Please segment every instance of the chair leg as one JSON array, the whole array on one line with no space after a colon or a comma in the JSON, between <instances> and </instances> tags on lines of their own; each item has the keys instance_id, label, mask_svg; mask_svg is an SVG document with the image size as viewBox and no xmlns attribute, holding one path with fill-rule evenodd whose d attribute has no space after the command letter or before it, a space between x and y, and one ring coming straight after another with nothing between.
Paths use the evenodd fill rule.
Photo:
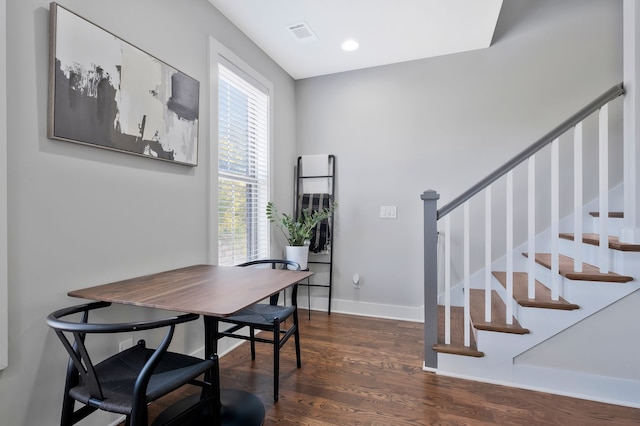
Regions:
<instances>
[{"instance_id":1,"label":"chair leg","mask_svg":"<svg viewBox=\"0 0 640 426\"><path fill-rule=\"evenodd\" d=\"M278 402L279 392L279 361L280 339L280 321L276 318L274 322L273 335L273 347L274 355L273 359L274 367L274 401Z\"/></svg>"},{"instance_id":2,"label":"chair leg","mask_svg":"<svg viewBox=\"0 0 640 426\"><path fill-rule=\"evenodd\" d=\"M60 424L62 426L69 426L73 425L72 419L74 403L74 400L65 395L63 406Z\"/></svg>"},{"instance_id":3,"label":"chair leg","mask_svg":"<svg viewBox=\"0 0 640 426\"><path fill-rule=\"evenodd\" d=\"M251 355L251 359L254 360L255 360L255 330L253 326L250 326L250 341Z\"/></svg>"},{"instance_id":4,"label":"chair leg","mask_svg":"<svg viewBox=\"0 0 640 426\"><path fill-rule=\"evenodd\" d=\"M220 390L219 363L219 359L217 354L213 354L214 359L215 363L212 367L210 371L211 379L209 383L209 391L212 396L212 403L211 407L214 420L214 426L221 426L221 416L222 410Z\"/></svg>"},{"instance_id":5,"label":"chair leg","mask_svg":"<svg viewBox=\"0 0 640 426\"><path fill-rule=\"evenodd\" d=\"M65 396L63 401L63 405L60 426L69 426L73 425L73 412L74 408L75 400L68 396L66 388L65 391Z\"/></svg>"},{"instance_id":6,"label":"chair leg","mask_svg":"<svg viewBox=\"0 0 640 426\"><path fill-rule=\"evenodd\" d=\"M131 426L142 426L148 424L148 417L147 406L145 402L141 406L134 401L131 414L127 418Z\"/></svg>"},{"instance_id":7,"label":"chair leg","mask_svg":"<svg viewBox=\"0 0 640 426\"><path fill-rule=\"evenodd\" d=\"M79 381L78 376L78 371L71 360L68 361L66 376L62 409L60 426L70 426L74 424L74 416L75 400L69 396L69 390L73 387L77 385Z\"/></svg>"},{"instance_id":8,"label":"chair leg","mask_svg":"<svg viewBox=\"0 0 640 426\"><path fill-rule=\"evenodd\" d=\"M293 325L295 328L294 335L294 339L296 354L297 368L300 369L301 367L301 361L300 340L298 322L298 318L297 311L294 311L293 316L293 320L294 324Z\"/></svg>"}]
</instances>

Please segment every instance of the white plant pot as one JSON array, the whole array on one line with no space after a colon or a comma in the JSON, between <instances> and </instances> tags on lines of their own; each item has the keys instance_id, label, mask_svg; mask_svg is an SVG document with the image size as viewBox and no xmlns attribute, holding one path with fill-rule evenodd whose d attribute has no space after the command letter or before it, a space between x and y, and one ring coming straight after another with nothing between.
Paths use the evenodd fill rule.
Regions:
<instances>
[{"instance_id":1,"label":"white plant pot","mask_svg":"<svg viewBox=\"0 0 640 426\"><path fill-rule=\"evenodd\" d=\"M300 266L301 270L307 269L308 258L309 250L309 245L303 246L285 246L285 256L286 260L296 261Z\"/></svg>"}]
</instances>

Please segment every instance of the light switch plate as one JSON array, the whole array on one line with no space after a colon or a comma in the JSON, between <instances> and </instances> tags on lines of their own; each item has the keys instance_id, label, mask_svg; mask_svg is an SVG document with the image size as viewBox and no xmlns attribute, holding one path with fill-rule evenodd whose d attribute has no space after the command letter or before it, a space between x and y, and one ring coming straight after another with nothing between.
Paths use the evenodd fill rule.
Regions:
<instances>
[{"instance_id":1,"label":"light switch plate","mask_svg":"<svg viewBox=\"0 0 640 426\"><path fill-rule=\"evenodd\" d=\"M380 209L380 217L382 218L389 219L393 219L397 218L397 206L381 206Z\"/></svg>"}]
</instances>

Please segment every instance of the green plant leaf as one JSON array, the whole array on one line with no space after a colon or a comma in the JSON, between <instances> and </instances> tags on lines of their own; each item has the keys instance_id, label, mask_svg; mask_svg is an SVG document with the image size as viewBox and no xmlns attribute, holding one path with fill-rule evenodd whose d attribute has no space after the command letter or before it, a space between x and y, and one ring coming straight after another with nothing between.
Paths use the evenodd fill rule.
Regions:
<instances>
[{"instance_id":1,"label":"green plant leaf","mask_svg":"<svg viewBox=\"0 0 640 426\"><path fill-rule=\"evenodd\" d=\"M313 230L317 224L331 216L337 207L337 203L333 203L327 210L322 208L316 211L309 212L308 210L303 210L300 216L297 220L291 215L284 213L279 213L273 202L267 202L266 215L270 222L275 224L281 231L287 240L288 244L294 246L303 246L310 238Z\"/></svg>"}]
</instances>

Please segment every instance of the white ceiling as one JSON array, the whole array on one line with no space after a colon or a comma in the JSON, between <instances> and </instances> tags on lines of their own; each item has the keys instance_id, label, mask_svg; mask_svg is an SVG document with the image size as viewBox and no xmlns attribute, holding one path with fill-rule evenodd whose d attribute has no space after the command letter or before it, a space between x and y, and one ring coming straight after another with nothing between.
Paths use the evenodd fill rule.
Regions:
<instances>
[{"instance_id":1,"label":"white ceiling","mask_svg":"<svg viewBox=\"0 0 640 426\"><path fill-rule=\"evenodd\" d=\"M295 79L304 78L484 48L490 45L503 0L209 0L213 5L272 58ZM305 22L318 38L313 40L300 40L289 30L290 26ZM360 48L353 52L344 52L340 46L348 37L358 41Z\"/></svg>"}]
</instances>

